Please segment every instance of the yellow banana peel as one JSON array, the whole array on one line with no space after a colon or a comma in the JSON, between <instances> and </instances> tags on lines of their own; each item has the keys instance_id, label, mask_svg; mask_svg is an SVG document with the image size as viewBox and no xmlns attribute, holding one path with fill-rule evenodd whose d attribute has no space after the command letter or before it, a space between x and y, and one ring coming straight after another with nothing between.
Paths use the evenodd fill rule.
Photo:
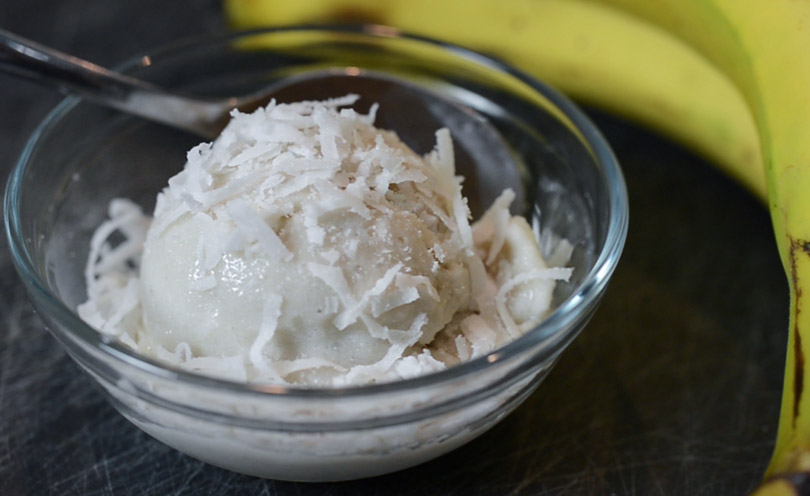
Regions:
<instances>
[{"instance_id":1,"label":"yellow banana peel","mask_svg":"<svg viewBox=\"0 0 810 496\"><path fill-rule=\"evenodd\" d=\"M783 479L775 478L777 479L772 479L757 489L751 496L802 496L802 494L798 492L794 483L787 479Z\"/></svg>"},{"instance_id":2,"label":"yellow banana peel","mask_svg":"<svg viewBox=\"0 0 810 496\"><path fill-rule=\"evenodd\" d=\"M781 259L787 274L791 296L788 347L782 402L775 450L768 471L769 476L797 473L810 473L810 319L810 222L810 2L789 0L663 0L653 3L636 0L604 0L628 12L658 24L691 44L724 71L743 93L755 118L763 148L769 206Z\"/></svg>"},{"instance_id":3,"label":"yellow banana peel","mask_svg":"<svg viewBox=\"0 0 810 496\"><path fill-rule=\"evenodd\" d=\"M346 21L383 23L411 33L445 40L499 57L526 72L547 82L581 102L621 115L655 129L705 156L763 200L765 196L765 182L758 139L751 115L740 93L723 74L693 49L663 30L615 9L585 0L509 0L503 3L484 0L397 0L386 2L367 0L315 0L304 2L286 2L278 0L224 0L225 13L233 25L240 28Z\"/></svg>"}]
</instances>

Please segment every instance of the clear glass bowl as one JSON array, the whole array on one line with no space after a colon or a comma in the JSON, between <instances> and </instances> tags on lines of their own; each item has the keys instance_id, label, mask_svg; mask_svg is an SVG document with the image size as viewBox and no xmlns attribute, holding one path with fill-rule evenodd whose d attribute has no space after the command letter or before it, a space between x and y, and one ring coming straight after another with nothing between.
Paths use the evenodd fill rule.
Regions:
<instances>
[{"instance_id":1,"label":"clear glass bowl","mask_svg":"<svg viewBox=\"0 0 810 496\"><path fill-rule=\"evenodd\" d=\"M338 389L302 389L237 383L205 377L167 367L106 338L80 320L74 308L86 298L84 270L92 232L105 219L108 202L117 196L133 199L150 211L157 193L182 166L186 151L198 141L188 135L68 97L36 130L11 176L5 198L6 225L14 262L43 320L77 363L92 377L124 416L154 437L194 457L231 470L276 479L322 481L366 477L402 469L448 452L489 429L532 393L592 315L617 264L625 240L628 218L627 197L621 171L605 140L583 114L560 94L502 63L451 45L405 35L377 25L354 28L292 28L219 36L177 44L125 63L119 70L164 86L199 96L224 96L246 93L293 74L326 68L360 68L406 79L477 110L499 129L522 168L518 171L499 169L499 164L490 164L490 170L467 171L466 193L475 201L487 202L489 177L518 174L524 189L521 213L529 218L545 251L551 250L561 236L574 244L574 278L556 289L553 312L541 325L495 352L441 372L399 382Z\"/></svg>"}]
</instances>

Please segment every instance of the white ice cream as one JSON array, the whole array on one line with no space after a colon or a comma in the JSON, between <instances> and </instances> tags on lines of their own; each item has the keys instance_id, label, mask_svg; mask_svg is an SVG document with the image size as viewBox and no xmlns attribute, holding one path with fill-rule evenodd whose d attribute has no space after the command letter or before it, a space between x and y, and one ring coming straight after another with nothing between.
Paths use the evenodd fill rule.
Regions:
<instances>
[{"instance_id":1,"label":"white ice cream","mask_svg":"<svg viewBox=\"0 0 810 496\"><path fill-rule=\"evenodd\" d=\"M353 95L338 100L274 105L249 115L237 113L217 141L191 149L186 166L159 195L152 223L143 219L134 206L119 200L111 210L111 220L99 229L88 265L88 302L79 307L80 315L101 331L117 336L145 354L203 373L253 381L324 386L393 380L435 370L489 352L537 324L549 310L555 279L567 279L571 269L547 268L526 220L508 213L513 194L507 190L473 227L454 169L452 145L448 130L438 130L436 150L420 158L391 133L374 128L372 115L359 115L344 107L357 99ZM103 240L118 228L130 242L113 248Z\"/></svg>"}]
</instances>

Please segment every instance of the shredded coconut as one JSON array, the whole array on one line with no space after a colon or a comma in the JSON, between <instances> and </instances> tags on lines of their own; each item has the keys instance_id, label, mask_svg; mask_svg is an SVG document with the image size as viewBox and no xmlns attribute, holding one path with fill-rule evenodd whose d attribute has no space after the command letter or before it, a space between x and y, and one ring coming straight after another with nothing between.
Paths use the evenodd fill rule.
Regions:
<instances>
[{"instance_id":1,"label":"shredded coconut","mask_svg":"<svg viewBox=\"0 0 810 496\"><path fill-rule=\"evenodd\" d=\"M92 240L86 270L88 300L77 308L82 319L101 332L166 363L206 375L261 383L335 386L396 380L435 371L486 354L531 329L550 311L553 283L571 277L572 268L562 268L574 247L560 242L550 268L543 260L531 229L508 212L515 193L506 189L479 221L473 224L455 169L452 138L446 128L436 131L436 149L419 157L392 133L373 127L377 104L366 116L344 107L358 101L356 94L326 101L268 105L251 114L233 113L231 122L215 142L199 144L188 152L186 165L158 195L152 220L129 200L114 200Z\"/></svg>"}]
</instances>

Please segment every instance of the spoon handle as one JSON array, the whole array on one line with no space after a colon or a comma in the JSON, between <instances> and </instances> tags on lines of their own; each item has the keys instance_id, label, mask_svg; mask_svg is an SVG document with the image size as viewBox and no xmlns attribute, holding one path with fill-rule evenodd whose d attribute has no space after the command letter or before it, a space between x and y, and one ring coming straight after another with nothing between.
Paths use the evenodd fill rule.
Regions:
<instances>
[{"instance_id":1,"label":"spoon handle","mask_svg":"<svg viewBox=\"0 0 810 496\"><path fill-rule=\"evenodd\" d=\"M4 30L0 29L0 70L14 75L23 76L38 82L56 86L60 89L66 89L93 99L124 101L131 93L139 91L155 91L156 88L135 79L118 74L90 62L65 54Z\"/></svg>"},{"instance_id":2,"label":"spoon handle","mask_svg":"<svg viewBox=\"0 0 810 496\"><path fill-rule=\"evenodd\" d=\"M197 101L174 95L146 82L120 74L79 58L71 56L4 30L0 29L0 72L23 77L55 87L63 92L74 93L100 104L149 119L185 129L206 137L215 137L216 125L211 123L224 114L233 102Z\"/></svg>"}]
</instances>

